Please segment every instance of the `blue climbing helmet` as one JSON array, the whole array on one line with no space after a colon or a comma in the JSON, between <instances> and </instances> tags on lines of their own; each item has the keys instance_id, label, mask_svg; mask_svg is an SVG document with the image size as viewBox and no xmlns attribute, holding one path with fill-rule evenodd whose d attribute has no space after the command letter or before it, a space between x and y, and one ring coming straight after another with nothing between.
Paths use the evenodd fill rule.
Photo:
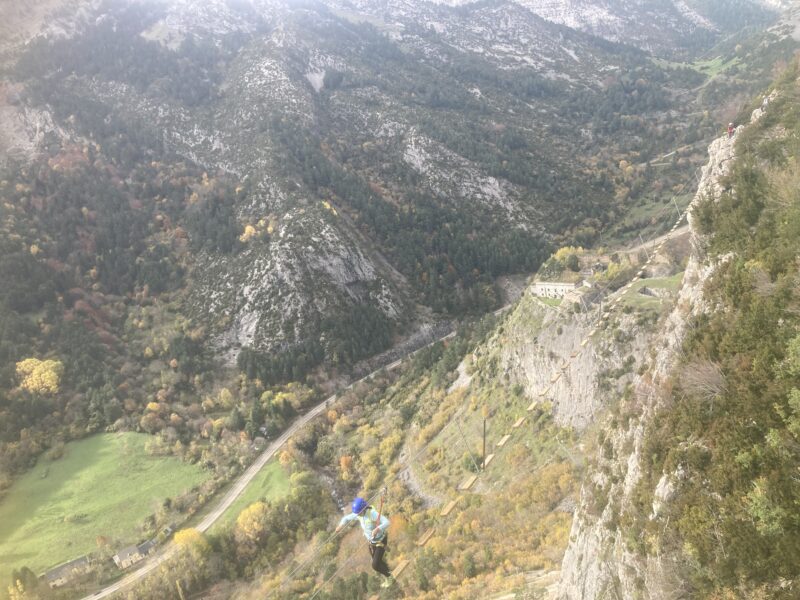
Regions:
<instances>
[{"instance_id":1,"label":"blue climbing helmet","mask_svg":"<svg viewBox=\"0 0 800 600\"><path fill-rule=\"evenodd\" d=\"M355 514L359 514L367 507L367 503L364 499L360 497L356 497L352 503L352 512Z\"/></svg>"}]
</instances>

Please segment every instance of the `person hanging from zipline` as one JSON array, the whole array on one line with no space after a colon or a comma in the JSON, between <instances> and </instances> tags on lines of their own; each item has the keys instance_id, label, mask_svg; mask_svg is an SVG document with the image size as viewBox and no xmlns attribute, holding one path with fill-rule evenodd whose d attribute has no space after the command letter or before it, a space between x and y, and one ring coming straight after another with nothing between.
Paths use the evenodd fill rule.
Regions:
<instances>
[{"instance_id":1,"label":"person hanging from zipline","mask_svg":"<svg viewBox=\"0 0 800 600\"><path fill-rule=\"evenodd\" d=\"M352 521L358 520L369 543L369 549L372 559L372 568L386 578L381 587L388 587L393 584L394 579L384 557L388 542L388 529L390 522L386 516L381 514L383 498L381 500L381 510L377 511L361 497L356 497L352 503L352 512L342 518L336 529L336 533Z\"/></svg>"}]
</instances>

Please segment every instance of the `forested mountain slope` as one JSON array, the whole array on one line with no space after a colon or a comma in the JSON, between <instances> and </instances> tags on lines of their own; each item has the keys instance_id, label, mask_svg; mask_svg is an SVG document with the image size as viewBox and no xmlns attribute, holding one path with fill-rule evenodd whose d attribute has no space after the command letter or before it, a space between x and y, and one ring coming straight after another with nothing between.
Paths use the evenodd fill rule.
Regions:
<instances>
[{"instance_id":1,"label":"forested mountain slope","mask_svg":"<svg viewBox=\"0 0 800 600\"><path fill-rule=\"evenodd\" d=\"M778 2L544 2L499 0L470 3L309 1L89 1L6 9L0 56L0 474L0 494L39 459L57 461L68 441L105 431L148 433L148 452L200 464L208 476L202 485L158 507L140 530L146 536L195 513L294 417L366 366L364 361L416 332L429 338L453 319L474 319L504 304L499 277L532 274L559 246L607 247L668 230L665 212L689 203L693 170L705 162L706 143L796 50L791 24L777 20ZM424 355L395 390L363 391L381 407L389 396L401 402L386 423L352 399L352 413L336 432L339 413L289 451L283 467L294 476L291 497L306 499L328 495L327 475L341 495L393 471L398 453L418 443L413 437L385 443L380 459L369 433L382 438L413 423L421 428L446 421L458 362L486 342L481 381L465 398L502 397L505 419L542 386L541 369L557 368L589 326L589 314L556 312L526 297L512 315L508 335L481 329L470 340ZM514 455L516 467L536 469L577 430L591 429L593 418L634 378L656 317L633 302L626 322L632 335L608 334L596 360L583 357L579 386L587 401L573 406L566 388L555 391L526 442L541 449L534 458ZM556 494L521 481L518 498L532 497L549 526L535 532L546 550L529 557L516 545L507 560L527 569L555 568L564 549L567 513L553 510L575 491L582 466L570 443L567 454L546 469L547 481L558 481ZM325 499L308 516L308 528L238 548L191 584L198 591L215 582L259 575L325 525L333 506ZM420 594L457 589L461 583L428 565L417 581ZM477 587L494 567L491 555L477 561L477 548L468 546ZM436 475L436 460L417 479L436 494L451 488ZM212 540L215 558L242 541L230 529ZM336 464L358 446L369 456L355 468ZM418 506L411 480L398 502ZM780 156L777 142L758 151L769 161ZM672 278L680 270L680 251L667 260ZM532 323L542 337L540 343L526 332ZM317 443L331 430L335 441ZM360 467L378 474L355 476Z\"/></svg>"},{"instance_id":2,"label":"forested mountain slope","mask_svg":"<svg viewBox=\"0 0 800 600\"><path fill-rule=\"evenodd\" d=\"M306 347L304 355L332 355L333 340L348 335L322 322L335 316L345 324L352 312L372 311L377 328L387 329L415 315L413 299L450 314L483 310L499 303L491 284L498 274L536 269L553 237L568 235L585 244L624 209L607 167L629 152L642 164L675 141L692 142L699 131L679 116L679 89L703 81L696 71L656 68L645 54L546 21L514 2L482 3L455 10L422 3L386 7L312 4L302 8L280 3L227 4L156 3L99 4L93 16L78 21L68 35L55 32L30 44L10 78L24 85L9 91L26 106L45 108L76 142L79 136L104 144L109 137L135 129L137 150L146 156L162 149L229 176L238 190L227 216L198 203L189 212L202 229L187 232L197 249L186 310L214 326L219 343L237 353L240 346L296 358L303 344L322 335L323 347ZM233 217L245 242L198 242L197 236L221 237ZM631 178L634 196L645 196L653 177L644 171ZM651 15L634 11L628 17L645 22ZM379 13L390 20L372 25L369 17Z\"/></svg>"}]
</instances>

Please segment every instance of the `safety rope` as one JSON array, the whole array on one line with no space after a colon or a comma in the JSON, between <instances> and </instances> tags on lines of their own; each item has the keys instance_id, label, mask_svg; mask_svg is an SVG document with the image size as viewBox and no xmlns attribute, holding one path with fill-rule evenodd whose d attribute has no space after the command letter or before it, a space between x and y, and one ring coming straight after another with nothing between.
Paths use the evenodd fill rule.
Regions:
<instances>
[{"instance_id":1,"label":"safety rope","mask_svg":"<svg viewBox=\"0 0 800 600\"><path fill-rule=\"evenodd\" d=\"M381 516L383 509L384 501L387 494L387 489L385 486L382 491L381 496L380 504L378 512L376 528L380 529ZM373 540L374 538L374 528L373 530ZM388 532L384 532L385 535Z\"/></svg>"},{"instance_id":2,"label":"safety rope","mask_svg":"<svg viewBox=\"0 0 800 600\"><path fill-rule=\"evenodd\" d=\"M346 566L355 558L356 554L352 553L344 562L333 574L322 582L316 589L312 595L308 600L313 600L331 580L335 578L339 573L343 571Z\"/></svg>"},{"instance_id":3,"label":"safety rope","mask_svg":"<svg viewBox=\"0 0 800 600\"><path fill-rule=\"evenodd\" d=\"M293 576L313 561L321 550L329 543L341 534L345 530L338 530L340 531L335 531L326 538L325 541L320 544L318 548L313 551L310 556L298 565L288 574L283 578L280 585L283 587L287 581L292 579ZM371 504L374 499L380 494L380 490L367 498L367 504Z\"/></svg>"}]
</instances>

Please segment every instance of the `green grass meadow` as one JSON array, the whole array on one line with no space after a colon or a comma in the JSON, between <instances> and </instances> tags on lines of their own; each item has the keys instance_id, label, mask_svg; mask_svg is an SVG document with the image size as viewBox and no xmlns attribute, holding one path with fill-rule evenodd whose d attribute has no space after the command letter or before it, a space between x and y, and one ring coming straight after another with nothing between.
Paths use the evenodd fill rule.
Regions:
<instances>
[{"instance_id":1,"label":"green grass meadow","mask_svg":"<svg viewBox=\"0 0 800 600\"><path fill-rule=\"evenodd\" d=\"M609 247L625 246L640 241L639 236L646 241L666 233L674 222L677 215L672 195L665 203L666 196L662 196L657 199L647 199L633 205L628 206L624 217L602 237L603 245ZM694 196L687 192L674 197L675 202L682 210L688 205ZM674 176L675 169L670 169Z\"/></svg>"},{"instance_id":2,"label":"green grass meadow","mask_svg":"<svg viewBox=\"0 0 800 600\"><path fill-rule=\"evenodd\" d=\"M538 297L537 299L548 306L557 307L561 305L563 299L561 298Z\"/></svg>"},{"instance_id":3,"label":"green grass meadow","mask_svg":"<svg viewBox=\"0 0 800 600\"><path fill-rule=\"evenodd\" d=\"M150 436L133 433L95 435L87 439L67 444L64 457L54 461L42 458L35 467L18 480L0 502L0 585L6 586L13 569L27 566L39 574L51 567L97 549L96 537L103 536L122 545L140 541L138 526L166 497L174 497L205 480L210 475L199 467L168 457L151 457L146 454L144 447Z\"/></svg>"},{"instance_id":4,"label":"green grass meadow","mask_svg":"<svg viewBox=\"0 0 800 600\"><path fill-rule=\"evenodd\" d=\"M273 460L264 466L240 496L219 519L212 529L213 530L220 527L233 524L241 511L254 502L261 500L273 501L282 498L289 493L289 479L285 471L277 461Z\"/></svg>"}]
</instances>

